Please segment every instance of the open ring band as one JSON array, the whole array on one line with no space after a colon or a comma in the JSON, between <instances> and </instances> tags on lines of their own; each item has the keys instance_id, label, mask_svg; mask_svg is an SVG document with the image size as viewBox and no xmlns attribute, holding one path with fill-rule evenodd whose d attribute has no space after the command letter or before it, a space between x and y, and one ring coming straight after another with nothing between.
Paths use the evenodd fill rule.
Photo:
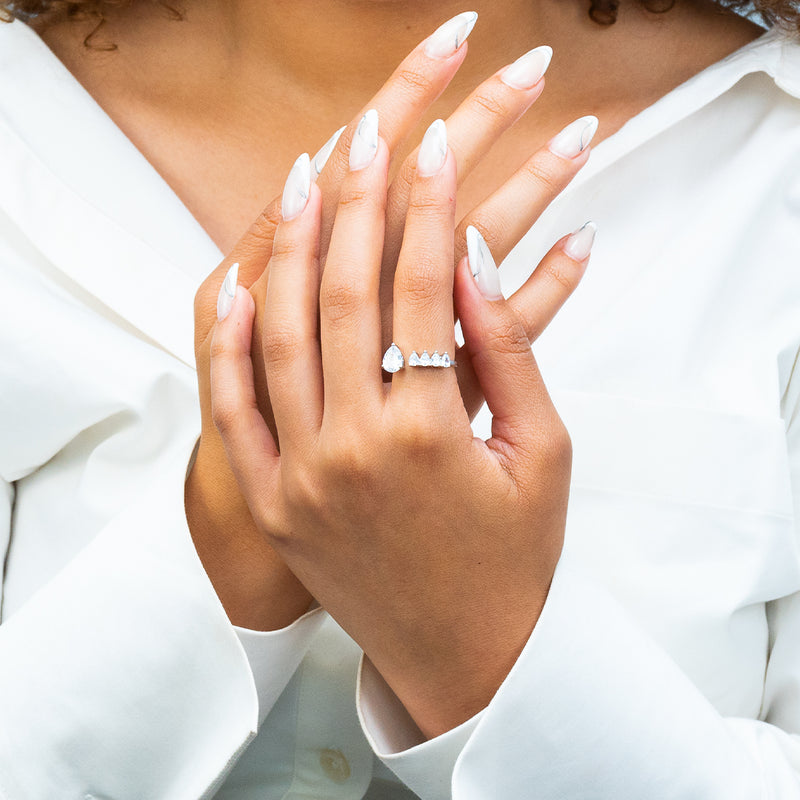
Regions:
<instances>
[{"instance_id":1,"label":"open ring band","mask_svg":"<svg viewBox=\"0 0 800 800\"><path fill-rule=\"evenodd\" d=\"M409 357L407 364L402 353L396 344L392 343L385 353L382 360L382 369L391 374L397 372L406 366L413 367L424 367L447 368L456 366L456 362L451 360L447 352L440 355L436 349L431 356L425 349L420 356L415 349Z\"/></svg>"}]
</instances>

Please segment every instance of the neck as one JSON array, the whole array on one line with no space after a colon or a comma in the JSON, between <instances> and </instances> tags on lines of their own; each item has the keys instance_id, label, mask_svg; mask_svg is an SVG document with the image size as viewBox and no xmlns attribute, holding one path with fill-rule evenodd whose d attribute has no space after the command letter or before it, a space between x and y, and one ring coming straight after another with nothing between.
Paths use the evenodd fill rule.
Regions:
<instances>
[{"instance_id":1,"label":"neck","mask_svg":"<svg viewBox=\"0 0 800 800\"><path fill-rule=\"evenodd\" d=\"M44 36L75 73L86 73L75 60L101 59L104 82L119 80L130 100L139 95L152 104L162 95L166 103L181 98L185 107L224 107L238 99L258 97L292 98L291 102L314 102L315 114L327 106L348 107L348 96L361 100L372 95L405 55L444 21L464 10L477 10L480 18L470 40L472 52L453 83L453 90L463 92L528 49L548 43L564 58L579 38L603 33L589 20L582 0L479 0L465 6L463 0L199 0L187 1L183 21L171 21L155 0L141 1L110 8L105 24L92 41L96 44L114 43L117 47L113 54L74 46L72 56L56 39L68 37L81 42L87 31L74 25L58 25ZM199 96L206 99L197 106Z\"/></svg>"}]
</instances>

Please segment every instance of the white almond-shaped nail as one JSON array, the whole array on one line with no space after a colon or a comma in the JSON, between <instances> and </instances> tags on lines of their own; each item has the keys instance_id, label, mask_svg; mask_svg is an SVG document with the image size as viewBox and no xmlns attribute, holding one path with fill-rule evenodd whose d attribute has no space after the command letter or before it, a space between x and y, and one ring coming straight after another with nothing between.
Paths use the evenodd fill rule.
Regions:
<instances>
[{"instance_id":1,"label":"white almond-shaped nail","mask_svg":"<svg viewBox=\"0 0 800 800\"><path fill-rule=\"evenodd\" d=\"M445 122L441 119L437 119L429 127L424 136L418 151L417 162L417 171L420 176L429 177L438 173L445 163L447 156L447 134Z\"/></svg>"},{"instance_id":2,"label":"white almond-shaped nail","mask_svg":"<svg viewBox=\"0 0 800 800\"><path fill-rule=\"evenodd\" d=\"M304 153L297 158L288 176L283 190L281 210L284 221L292 220L303 212L307 204L310 192L311 177L310 159L308 154Z\"/></svg>"},{"instance_id":3,"label":"white almond-shaped nail","mask_svg":"<svg viewBox=\"0 0 800 800\"><path fill-rule=\"evenodd\" d=\"M553 51L550 46L541 46L527 52L506 68L500 76L503 83L512 88L523 90L529 89L536 85L544 76L551 62Z\"/></svg>"},{"instance_id":4,"label":"white almond-shaped nail","mask_svg":"<svg viewBox=\"0 0 800 800\"><path fill-rule=\"evenodd\" d=\"M590 143L598 128L598 119L594 116L585 116L575 121L566 127L550 141L549 148L555 155L569 159L577 157Z\"/></svg>"},{"instance_id":5,"label":"white almond-shaped nail","mask_svg":"<svg viewBox=\"0 0 800 800\"><path fill-rule=\"evenodd\" d=\"M478 18L478 14L474 12L463 12L452 18L440 26L427 40L425 46L425 52L429 57L437 59L445 59L455 54L470 34Z\"/></svg>"},{"instance_id":6,"label":"white almond-shaped nail","mask_svg":"<svg viewBox=\"0 0 800 800\"><path fill-rule=\"evenodd\" d=\"M337 130L316 154L312 160L315 174L313 177L319 176L323 170L329 158L337 144L339 139L347 126L343 126Z\"/></svg>"},{"instance_id":7,"label":"white almond-shaped nail","mask_svg":"<svg viewBox=\"0 0 800 800\"><path fill-rule=\"evenodd\" d=\"M239 263L235 262L229 269L223 282L218 296L217 307L217 316L220 321L226 318L230 312L236 295L238 276Z\"/></svg>"},{"instance_id":8,"label":"white almond-shaped nail","mask_svg":"<svg viewBox=\"0 0 800 800\"><path fill-rule=\"evenodd\" d=\"M468 226L466 234L469 267L479 289L484 297L489 300L499 300L503 297L499 273L493 257L484 239L478 230L473 226Z\"/></svg>"},{"instance_id":9,"label":"white almond-shaped nail","mask_svg":"<svg viewBox=\"0 0 800 800\"><path fill-rule=\"evenodd\" d=\"M569 236L563 247L564 252L571 258L576 261L580 262L589 257L593 246L597 229L597 225L593 222L589 221L576 231Z\"/></svg>"},{"instance_id":10,"label":"white almond-shaped nail","mask_svg":"<svg viewBox=\"0 0 800 800\"><path fill-rule=\"evenodd\" d=\"M364 115L358 125L352 141L349 157L349 166L351 171L356 171L364 168L372 162L376 155L378 144L378 113L376 109L370 109Z\"/></svg>"}]
</instances>

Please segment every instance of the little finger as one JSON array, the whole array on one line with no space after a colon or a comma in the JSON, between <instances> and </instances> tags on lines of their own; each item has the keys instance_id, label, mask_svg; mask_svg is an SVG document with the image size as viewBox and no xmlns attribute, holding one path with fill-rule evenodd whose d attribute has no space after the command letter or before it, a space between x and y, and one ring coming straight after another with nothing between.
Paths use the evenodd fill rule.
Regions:
<instances>
[{"instance_id":1,"label":"little finger","mask_svg":"<svg viewBox=\"0 0 800 800\"><path fill-rule=\"evenodd\" d=\"M522 321L529 339L533 342L544 331L561 307L577 287L584 273L589 260L597 229L596 223L589 222L568 236L561 239L545 256L525 283L507 301Z\"/></svg>"}]
</instances>

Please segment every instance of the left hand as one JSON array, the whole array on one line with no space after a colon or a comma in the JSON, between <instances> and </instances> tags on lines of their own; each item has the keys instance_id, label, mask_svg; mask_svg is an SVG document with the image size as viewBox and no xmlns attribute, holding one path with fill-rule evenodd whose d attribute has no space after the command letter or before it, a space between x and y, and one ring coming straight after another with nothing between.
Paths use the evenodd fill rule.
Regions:
<instances>
[{"instance_id":1,"label":"left hand","mask_svg":"<svg viewBox=\"0 0 800 800\"><path fill-rule=\"evenodd\" d=\"M234 471L257 526L306 588L360 645L427 737L437 735L470 717L488 703L520 653L541 612L562 546L571 464L570 440L549 398L534 361L524 324L496 291L483 295L464 258L453 273L456 166L451 151L433 174L415 176L394 284L393 337L407 357L413 349L454 353L454 294L473 368L493 416L492 438L487 443L473 437L454 369L407 367L383 384L379 290L389 161L388 147L381 139L373 161L345 179L321 281L318 277L321 195L314 185L304 212L278 228L266 300L263 356L281 451L258 410L249 349L255 301L240 287L231 313L215 329L211 365L213 414ZM485 277L495 266L483 263Z\"/></svg>"}]
</instances>

